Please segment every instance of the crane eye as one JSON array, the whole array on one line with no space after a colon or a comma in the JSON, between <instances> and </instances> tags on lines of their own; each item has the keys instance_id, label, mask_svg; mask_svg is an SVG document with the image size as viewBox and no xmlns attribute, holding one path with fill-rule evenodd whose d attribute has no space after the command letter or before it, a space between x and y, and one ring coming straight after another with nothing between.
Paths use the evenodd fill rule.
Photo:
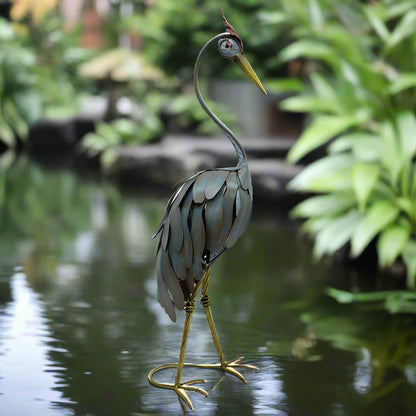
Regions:
<instances>
[{"instance_id":1,"label":"crane eye","mask_svg":"<svg viewBox=\"0 0 416 416\"><path fill-rule=\"evenodd\" d=\"M231 38L225 38L220 40L218 46L221 55L225 58L232 58L236 55L241 52L241 48L237 41L237 40L234 39L230 37Z\"/></svg>"}]
</instances>

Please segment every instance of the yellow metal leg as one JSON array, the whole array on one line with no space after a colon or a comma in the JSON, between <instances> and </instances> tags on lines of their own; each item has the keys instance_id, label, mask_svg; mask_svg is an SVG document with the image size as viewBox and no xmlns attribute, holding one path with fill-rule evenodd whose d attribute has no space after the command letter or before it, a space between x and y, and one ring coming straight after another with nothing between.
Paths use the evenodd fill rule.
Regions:
<instances>
[{"instance_id":1,"label":"yellow metal leg","mask_svg":"<svg viewBox=\"0 0 416 416\"><path fill-rule=\"evenodd\" d=\"M185 309L186 315L178 363L170 363L159 366L150 371L148 377L149 382L156 387L174 390L177 394L188 406L193 411L193 406L191 401L188 396L187 391L197 392L205 396L209 395L204 389L194 386L194 384L205 383L205 379L197 379L181 382L182 373L183 367L189 367L209 369L218 369L230 373L245 383L247 383L246 378L235 368L243 368L257 370L259 369L254 366L246 364L241 364L243 356L230 362L226 362L220 343L212 315L208 293L209 275L211 269L207 268L204 275L195 287L194 291L190 299L186 303ZM195 306L195 298L202 285L201 298L201 304L203 305L214 342L220 362L216 364L196 364L184 362L187 342L192 317ZM169 368L177 368L176 372L175 383L162 383L154 380L153 376L158 372Z\"/></svg>"},{"instance_id":2,"label":"yellow metal leg","mask_svg":"<svg viewBox=\"0 0 416 416\"><path fill-rule=\"evenodd\" d=\"M208 268L202 284L201 299L201 303L204 308L215 346L216 348L220 363L216 364L203 364L202 367L212 369L219 369L229 373L233 375L238 378L245 383L247 383L246 379L240 372L236 370L236 367L241 368L245 368L249 369L258 370L258 368L254 366L246 364L241 364L244 358L240 357L230 362L226 362L220 343L218 335L212 315L210 304L210 299L208 294L209 278L209 270Z\"/></svg>"},{"instance_id":3,"label":"yellow metal leg","mask_svg":"<svg viewBox=\"0 0 416 416\"><path fill-rule=\"evenodd\" d=\"M149 373L148 378L149 382L155 386L160 388L173 389L178 395L188 405L191 410L193 410L193 405L187 393L187 390L199 393L207 397L208 393L204 390L192 385L206 382L202 379L197 379L184 382L181 382L182 372L184 366L193 366L192 364L184 363L187 341L192 317L195 305L193 298L185 304L186 315L178 363L165 364L155 368ZM156 382L153 378L154 374L162 370L176 367L177 369L176 376L174 384Z\"/></svg>"},{"instance_id":4,"label":"yellow metal leg","mask_svg":"<svg viewBox=\"0 0 416 416\"><path fill-rule=\"evenodd\" d=\"M184 363L187 341L192 317L195 306L195 302L194 299L202 282L202 278L201 281L197 284L191 297L186 303L185 309L186 314L182 339L178 363L172 363L164 364L155 368L149 372L148 377L149 382L156 387L174 390L178 395L188 405L191 410L193 410L193 405L186 391L193 391L207 396L208 394L204 389L192 386L195 384L207 382L203 379L197 379L184 382L181 382L181 379L183 367L197 367L200 365L189 363ZM168 383L163 383L155 381L153 377L157 372L175 367L177 370L174 384Z\"/></svg>"}]
</instances>

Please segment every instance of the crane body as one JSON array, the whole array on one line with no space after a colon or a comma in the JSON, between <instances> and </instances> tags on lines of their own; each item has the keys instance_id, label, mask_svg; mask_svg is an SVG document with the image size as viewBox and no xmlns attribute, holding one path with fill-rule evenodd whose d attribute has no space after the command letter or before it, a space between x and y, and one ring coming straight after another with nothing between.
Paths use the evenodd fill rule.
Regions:
<instances>
[{"instance_id":1,"label":"crane body","mask_svg":"<svg viewBox=\"0 0 416 416\"><path fill-rule=\"evenodd\" d=\"M221 56L236 63L253 82L266 94L265 90L244 54L242 40L223 15L226 32L216 35L205 44L199 53L194 68L194 87L196 96L201 106L227 137L236 150L237 164L232 167L210 169L199 172L182 182L168 201L165 214L154 236L160 235L156 259L156 270L159 302L172 321L176 321L176 310L185 310L186 315L178 363L165 364L154 369L149 374L149 382L158 387L175 390L179 397L193 410L193 406L186 391L198 392L206 396L207 392L194 384L206 382L202 379L181 382L182 371L185 366L222 370L231 374L246 383L245 377L240 373L239 368L258 369L254 366L242 363L243 357L227 362L222 351L212 315L208 292L210 269L217 258L236 243L246 229L251 217L253 194L251 179L246 153L231 130L212 112L205 102L200 92L198 78L200 63L207 49L213 44L217 44ZM193 364L184 362L186 347L192 316L195 306L195 297L201 288L201 303L204 308L219 359L218 364ZM175 383L171 384L154 381L154 374L167 368L177 368Z\"/></svg>"}]
</instances>

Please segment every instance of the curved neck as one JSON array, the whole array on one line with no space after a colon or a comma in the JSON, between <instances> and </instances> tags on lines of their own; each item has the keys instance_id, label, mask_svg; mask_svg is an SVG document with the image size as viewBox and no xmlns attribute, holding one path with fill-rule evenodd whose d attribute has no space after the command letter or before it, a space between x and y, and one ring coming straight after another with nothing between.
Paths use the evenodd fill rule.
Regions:
<instances>
[{"instance_id":1,"label":"curved neck","mask_svg":"<svg viewBox=\"0 0 416 416\"><path fill-rule=\"evenodd\" d=\"M207 105L201 95L199 86L198 77L200 64L203 57L206 51L211 44L216 43L222 38L230 36L228 32L224 32L214 37L207 42L203 47L199 53L196 60L194 68L193 76L194 88L196 96L200 104L205 111L208 115L226 135L234 147L237 154L238 158L237 166L239 166L248 159L245 152L241 145L236 138L233 133L212 111Z\"/></svg>"}]
</instances>

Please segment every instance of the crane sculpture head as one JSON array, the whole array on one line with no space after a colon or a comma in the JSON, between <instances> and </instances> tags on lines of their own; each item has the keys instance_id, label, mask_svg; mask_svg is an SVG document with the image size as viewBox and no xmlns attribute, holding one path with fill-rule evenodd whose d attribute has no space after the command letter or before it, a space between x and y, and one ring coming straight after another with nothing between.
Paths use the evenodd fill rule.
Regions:
<instances>
[{"instance_id":1,"label":"crane sculpture head","mask_svg":"<svg viewBox=\"0 0 416 416\"><path fill-rule=\"evenodd\" d=\"M242 40L236 31L227 20L222 10L222 16L226 31L218 41L218 49L222 57L231 60L239 66L239 67L255 85L257 85L264 94L267 95L267 93L249 62L245 56Z\"/></svg>"},{"instance_id":2,"label":"crane sculpture head","mask_svg":"<svg viewBox=\"0 0 416 416\"><path fill-rule=\"evenodd\" d=\"M206 381L199 379L185 382L181 381L183 367L195 367L221 370L234 376L246 383L245 378L238 369L258 369L254 366L241 363L242 358L227 362L224 357L212 316L208 291L210 268L217 258L235 243L244 232L250 220L252 205L252 187L246 154L233 133L209 108L202 97L198 82L199 65L208 47L217 43L220 55L235 62L265 95L265 90L244 54L243 43L239 35L222 14L226 32L216 35L203 46L196 59L194 70L194 86L197 99L208 115L225 134L235 149L238 159L236 166L210 169L199 172L184 181L171 197L167 205L165 214L155 235L161 234L157 251L156 270L159 302L172 320L176 320L176 310L185 310L186 315L178 363L161 365L152 370L148 376L150 383L158 387L172 389L192 410L193 406L186 392L190 391L207 395L206 391L193 385ZM204 308L219 359L218 364L192 364L184 362L187 340L192 316L195 306L195 297L201 288L201 303ZM171 384L157 382L153 377L158 371L176 367L175 383Z\"/></svg>"}]
</instances>

